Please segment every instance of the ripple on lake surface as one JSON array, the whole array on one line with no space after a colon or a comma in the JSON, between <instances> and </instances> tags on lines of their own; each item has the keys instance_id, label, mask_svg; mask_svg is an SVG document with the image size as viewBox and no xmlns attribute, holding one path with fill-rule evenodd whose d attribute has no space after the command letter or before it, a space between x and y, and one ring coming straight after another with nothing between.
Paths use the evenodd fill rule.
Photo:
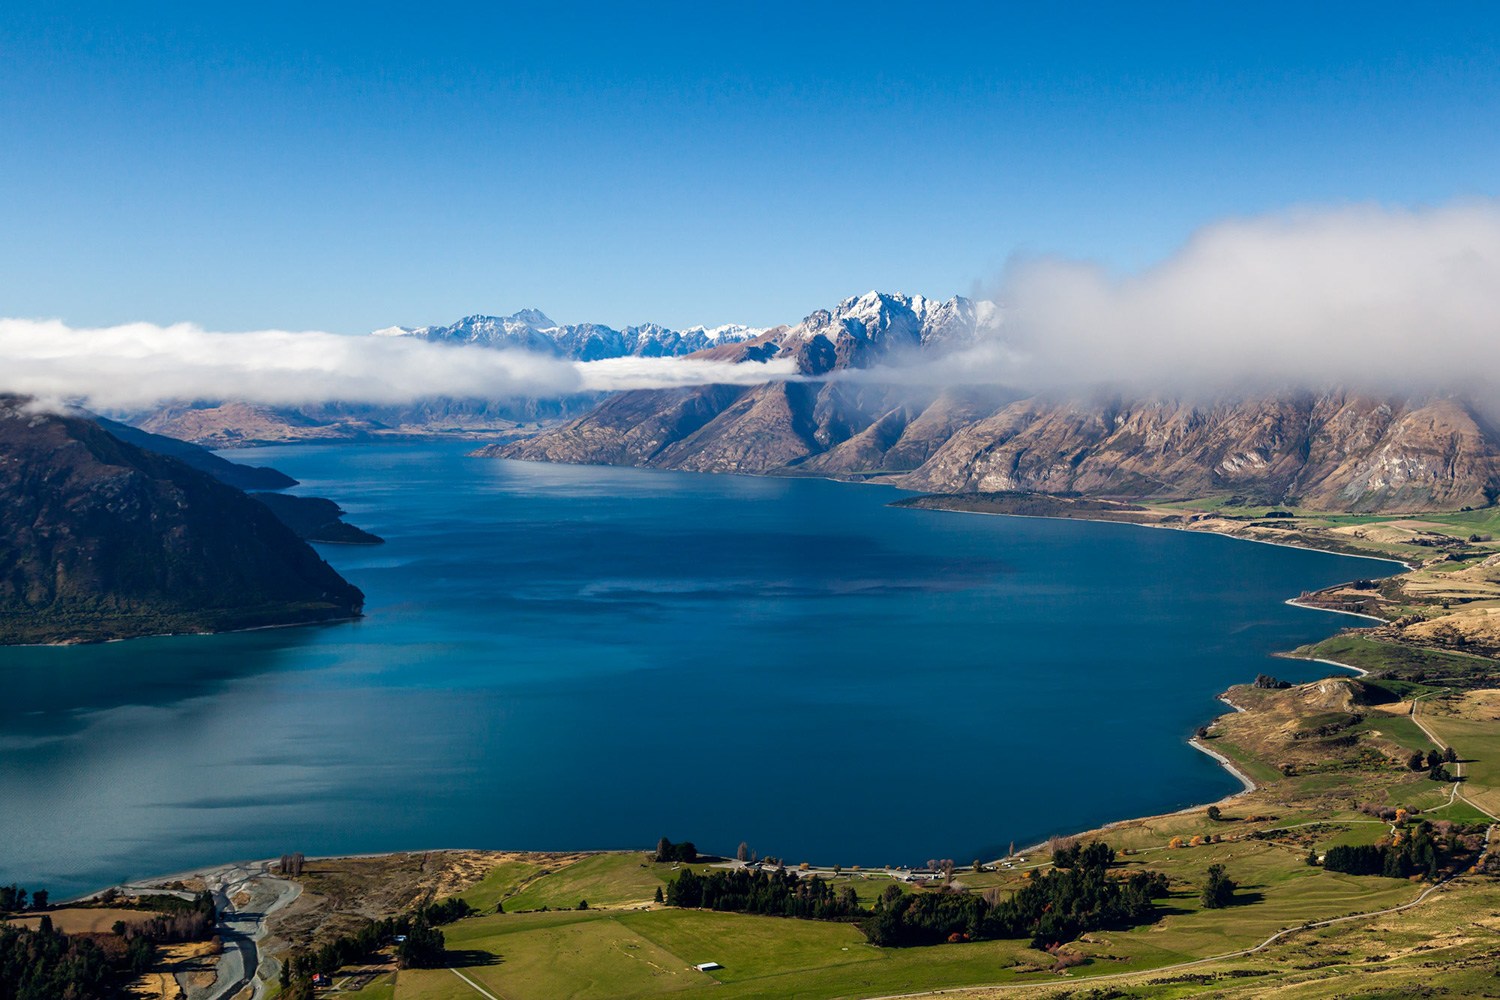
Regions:
<instances>
[{"instance_id":1,"label":"ripple on lake surface","mask_svg":"<svg viewBox=\"0 0 1500 1000\"><path fill-rule=\"evenodd\" d=\"M384 547L322 546L323 555L368 595L367 619L350 624L73 647L0 650L8 697L0 705L0 881L52 887L54 895L209 862L250 857L458 846L548 849L650 847L663 834L727 853L740 842L788 859L877 865L994 854L1003 845L1220 797L1239 783L1183 741L1221 708L1214 695L1263 671L1306 680L1326 670L1266 656L1332 633L1347 620L1282 604L1289 595L1374 572L1370 562L1202 535L1102 524L950 514L885 507L895 491L869 486L466 459L456 444L384 444L263 448L249 454L304 481L298 491L335 497L356 524L388 539Z\"/></svg>"}]
</instances>

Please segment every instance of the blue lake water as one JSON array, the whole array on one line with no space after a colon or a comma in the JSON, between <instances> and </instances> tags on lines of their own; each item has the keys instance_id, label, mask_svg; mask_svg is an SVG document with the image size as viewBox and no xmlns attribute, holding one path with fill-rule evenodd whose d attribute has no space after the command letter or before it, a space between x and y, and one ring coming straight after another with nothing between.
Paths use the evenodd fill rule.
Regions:
<instances>
[{"instance_id":1,"label":"blue lake water","mask_svg":"<svg viewBox=\"0 0 1500 1000\"><path fill-rule=\"evenodd\" d=\"M1204 535L1101 524L891 509L896 492L882 487L466 459L462 444L294 446L230 455L284 470L389 541L382 547L321 546L325 558L368 594L367 618L357 623L73 647L0 649L0 878L62 894L205 863L302 851L310 855L440 847L551 849L647 847L664 835L728 853L740 842L790 860L875 865L995 856L1005 845L1213 799L1239 784L1185 739L1223 708L1215 694L1262 671L1301 681L1329 670L1268 655L1330 634L1350 620L1283 604L1301 591L1397 567Z\"/></svg>"}]
</instances>

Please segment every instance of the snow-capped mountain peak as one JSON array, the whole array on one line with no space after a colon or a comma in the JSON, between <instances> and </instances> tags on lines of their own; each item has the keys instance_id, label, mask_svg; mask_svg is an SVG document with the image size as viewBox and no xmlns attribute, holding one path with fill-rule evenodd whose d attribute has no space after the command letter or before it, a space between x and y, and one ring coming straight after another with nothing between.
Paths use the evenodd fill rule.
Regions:
<instances>
[{"instance_id":1,"label":"snow-capped mountain peak","mask_svg":"<svg viewBox=\"0 0 1500 1000\"><path fill-rule=\"evenodd\" d=\"M781 329L762 350L746 356L763 359L773 352L796 357L802 370L816 374L843 367L865 367L891 354L949 347L969 342L1000 323L1000 312L994 304L955 297L944 302L918 295L872 291L845 299L832 309L816 310L794 326ZM627 356L650 357L684 356L715 347L761 338L768 329L732 324L674 330L652 322L618 329L595 323L559 324L534 307L505 316L471 315L447 326L390 327L373 332L377 336L413 336L432 342L533 350L584 362Z\"/></svg>"}]
</instances>

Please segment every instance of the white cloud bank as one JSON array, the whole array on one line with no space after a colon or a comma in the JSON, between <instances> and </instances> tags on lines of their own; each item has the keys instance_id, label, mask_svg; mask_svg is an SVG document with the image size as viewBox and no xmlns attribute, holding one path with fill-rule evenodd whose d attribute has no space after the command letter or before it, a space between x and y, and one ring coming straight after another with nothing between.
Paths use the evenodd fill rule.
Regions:
<instances>
[{"instance_id":1,"label":"white cloud bank","mask_svg":"<svg viewBox=\"0 0 1500 1000\"><path fill-rule=\"evenodd\" d=\"M584 388L590 391L602 391L626 388L647 388L660 389L715 384L757 385L772 381L800 379L795 359L782 358L761 362L736 363L688 358L664 358L622 357L575 364Z\"/></svg>"},{"instance_id":2,"label":"white cloud bank","mask_svg":"<svg viewBox=\"0 0 1500 1000\"><path fill-rule=\"evenodd\" d=\"M1136 275L1120 276L1094 264L1050 258L1022 261L1009 268L995 294L1005 314L996 336L947 357L838 375L883 383L998 384L1031 390L1112 384L1146 390L1195 391L1325 384L1416 390L1474 387L1500 381L1500 202L1484 201L1420 210L1361 207L1301 211L1216 223L1195 234L1174 256ZM622 358L581 364L527 351L427 343L419 339L270 331L219 334L188 324L75 329L57 321L0 319L0 390L104 409L142 409L172 401L235 400L290 406L321 402L400 404L431 396L495 399L560 396L576 392L687 386L718 382L753 384L798 377L791 359L742 364L675 358Z\"/></svg>"},{"instance_id":3,"label":"white cloud bank","mask_svg":"<svg viewBox=\"0 0 1500 1000\"><path fill-rule=\"evenodd\" d=\"M560 396L575 392L688 385L714 381L761 382L784 374L765 366L664 358L630 358L581 364L529 351L435 344L415 339L277 331L229 333L207 331L190 324L164 326L140 323L78 330L58 321L0 319L0 391L28 394L45 401L77 403L100 409L141 409L171 401L230 400L289 406L331 401L397 405L430 396L494 399Z\"/></svg>"},{"instance_id":4,"label":"white cloud bank","mask_svg":"<svg viewBox=\"0 0 1500 1000\"><path fill-rule=\"evenodd\" d=\"M1167 389L1327 383L1398 388L1441 388L1500 380L1500 203L1487 200L1414 211L1369 206L1296 211L1264 217L1224 221L1202 229L1169 259L1133 276L1117 276L1094 264L1042 258L1012 264L996 294L1007 312L998 340L939 365L941 379L1003 382L1031 387L1116 383Z\"/></svg>"}]
</instances>

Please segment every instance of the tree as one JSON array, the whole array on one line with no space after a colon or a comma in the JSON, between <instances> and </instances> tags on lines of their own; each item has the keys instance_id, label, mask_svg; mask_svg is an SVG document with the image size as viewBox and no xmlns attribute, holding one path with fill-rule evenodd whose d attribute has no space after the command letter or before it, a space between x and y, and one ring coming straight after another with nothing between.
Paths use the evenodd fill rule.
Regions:
<instances>
[{"instance_id":1,"label":"tree","mask_svg":"<svg viewBox=\"0 0 1500 1000\"><path fill-rule=\"evenodd\" d=\"M656 862L670 862L693 863L697 861L698 856L695 845L690 840L675 844L663 836L658 843L655 858Z\"/></svg>"},{"instance_id":2,"label":"tree","mask_svg":"<svg viewBox=\"0 0 1500 1000\"><path fill-rule=\"evenodd\" d=\"M577 908L579 910L588 910L589 906L587 900L583 899L578 903Z\"/></svg>"},{"instance_id":3,"label":"tree","mask_svg":"<svg viewBox=\"0 0 1500 1000\"><path fill-rule=\"evenodd\" d=\"M1413 752L1408 759L1407 766L1411 771L1418 772L1426 769L1423 753L1419 752Z\"/></svg>"},{"instance_id":4,"label":"tree","mask_svg":"<svg viewBox=\"0 0 1500 1000\"><path fill-rule=\"evenodd\" d=\"M1210 866L1207 872L1208 877L1200 898L1202 905L1210 909L1224 908L1232 903L1237 884L1228 876L1223 865L1215 864Z\"/></svg>"},{"instance_id":5,"label":"tree","mask_svg":"<svg viewBox=\"0 0 1500 1000\"><path fill-rule=\"evenodd\" d=\"M750 856L750 849L747 842L742 841L738 846L736 854L736 859L743 863L748 861Z\"/></svg>"},{"instance_id":6,"label":"tree","mask_svg":"<svg viewBox=\"0 0 1500 1000\"><path fill-rule=\"evenodd\" d=\"M138 935L129 939L126 948L126 963L128 968L137 975L143 974L154 964L155 956L155 947L151 940L144 935Z\"/></svg>"},{"instance_id":7,"label":"tree","mask_svg":"<svg viewBox=\"0 0 1500 1000\"><path fill-rule=\"evenodd\" d=\"M406 933L406 941L397 946L396 955L400 968L439 968L445 957L445 941L443 933L430 925L425 917L419 914Z\"/></svg>"},{"instance_id":8,"label":"tree","mask_svg":"<svg viewBox=\"0 0 1500 1000\"><path fill-rule=\"evenodd\" d=\"M1428 776L1432 780L1446 783L1454 779L1440 762L1433 764Z\"/></svg>"},{"instance_id":9,"label":"tree","mask_svg":"<svg viewBox=\"0 0 1500 1000\"><path fill-rule=\"evenodd\" d=\"M33 910L45 910L49 902L49 894L47 890L36 890L32 895L32 901L31 905Z\"/></svg>"},{"instance_id":10,"label":"tree","mask_svg":"<svg viewBox=\"0 0 1500 1000\"><path fill-rule=\"evenodd\" d=\"M1449 763L1458 763L1458 756L1454 748L1450 747L1446 748L1443 755L1444 762Z\"/></svg>"},{"instance_id":11,"label":"tree","mask_svg":"<svg viewBox=\"0 0 1500 1000\"><path fill-rule=\"evenodd\" d=\"M1318 862L1318 856L1315 849L1309 849L1308 853L1305 859L1305 863L1309 866L1317 866Z\"/></svg>"},{"instance_id":12,"label":"tree","mask_svg":"<svg viewBox=\"0 0 1500 1000\"><path fill-rule=\"evenodd\" d=\"M1428 751L1426 758L1426 764L1428 769L1432 769L1442 762L1442 755L1435 749Z\"/></svg>"},{"instance_id":13,"label":"tree","mask_svg":"<svg viewBox=\"0 0 1500 1000\"><path fill-rule=\"evenodd\" d=\"M1216 822L1220 821L1222 814L1220 808L1216 805L1208 805L1206 813L1209 820Z\"/></svg>"},{"instance_id":14,"label":"tree","mask_svg":"<svg viewBox=\"0 0 1500 1000\"><path fill-rule=\"evenodd\" d=\"M655 891L654 901L657 903L664 903L664 896L662 887L658 886Z\"/></svg>"}]
</instances>

